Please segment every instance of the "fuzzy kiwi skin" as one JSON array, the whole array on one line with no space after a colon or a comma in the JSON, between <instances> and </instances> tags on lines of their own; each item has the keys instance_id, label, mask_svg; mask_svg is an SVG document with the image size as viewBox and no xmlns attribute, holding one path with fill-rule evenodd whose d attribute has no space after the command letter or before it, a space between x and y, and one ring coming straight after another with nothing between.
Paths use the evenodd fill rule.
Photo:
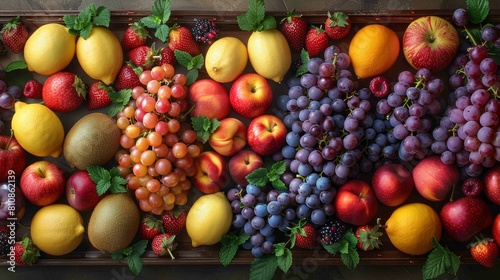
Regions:
<instances>
[{"instance_id":1,"label":"fuzzy kiwi skin","mask_svg":"<svg viewBox=\"0 0 500 280\"><path fill-rule=\"evenodd\" d=\"M85 116L78 120L71 128L65 137L63 145L63 154L65 158L72 166L80 170L84 170L89 166L94 165L98 165L102 166L112 159L120 146L121 131L112 118L105 114L96 112Z\"/></svg>"},{"instance_id":2,"label":"fuzzy kiwi skin","mask_svg":"<svg viewBox=\"0 0 500 280\"><path fill-rule=\"evenodd\" d=\"M111 253L119 249L127 248L132 242L138 230L140 222L140 212L129 193L119 193L117 194L108 194L98 203L92 212L87 229L89 240L93 247L104 253Z\"/></svg>"}]
</instances>

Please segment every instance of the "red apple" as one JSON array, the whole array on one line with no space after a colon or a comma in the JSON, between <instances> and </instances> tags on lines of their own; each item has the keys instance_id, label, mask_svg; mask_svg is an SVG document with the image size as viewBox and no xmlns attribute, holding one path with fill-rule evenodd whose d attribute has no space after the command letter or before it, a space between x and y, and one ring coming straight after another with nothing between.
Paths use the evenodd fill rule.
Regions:
<instances>
[{"instance_id":1,"label":"red apple","mask_svg":"<svg viewBox=\"0 0 500 280\"><path fill-rule=\"evenodd\" d=\"M466 196L467 197L462 197L454 201L447 202L442 208L440 212L440 218L444 229L451 239L460 242L468 242L477 234L489 227L492 223L492 212L484 200L478 197Z\"/></svg>"},{"instance_id":2,"label":"red apple","mask_svg":"<svg viewBox=\"0 0 500 280\"><path fill-rule=\"evenodd\" d=\"M210 136L208 140L209 145L217 152L223 156L231 156L242 150L246 146L247 142L247 129L244 123L238 119L230 117L220 120L220 124L217 128Z\"/></svg>"},{"instance_id":3,"label":"red apple","mask_svg":"<svg viewBox=\"0 0 500 280\"><path fill-rule=\"evenodd\" d=\"M193 177L193 185L200 191L205 194L209 194L217 192L223 189L227 184L229 182L230 176L227 169L227 165L225 159L221 155L214 151L206 151L199 154L194 163L196 171Z\"/></svg>"},{"instance_id":4,"label":"red apple","mask_svg":"<svg viewBox=\"0 0 500 280\"><path fill-rule=\"evenodd\" d=\"M10 136L4 135L0 135L0 182L7 181L9 176L19 177L26 165L26 152L12 135Z\"/></svg>"},{"instance_id":5,"label":"red apple","mask_svg":"<svg viewBox=\"0 0 500 280\"><path fill-rule=\"evenodd\" d=\"M372 187L378 200L383 204L387 206L396 206L400 205L407 200L413 190L414 186L413 178L410 171L404 165L392 163L390 164L386 164L377 169L372 176Z\"/></svg>"},{"instance_id":6,"label":"red apple","mask_svg":"<svg viewBox=\"0 0 500 280\"><path fill-rule=\"evenodd\" d=\"M74 173L67 179L66 184L65 192L68 203L74 208L79 211L88 211L93 209L97 204L105 195L99 196L96 187L96 183L92 180L87 170L79 170Z\"/></svg>"},{"instance_id":7,"label":"red apple","mask_svg":"<svg viewBox=\"0 0 500 280\"><path fill-rule=\"evenodd\" d=\"M409 64L416 69L426 68L432 71L439 71L445 69L453 60L458 52L459 42L458 34L455 28L450 22L443 18L436 16L425 16L417 19L410 23L403 34L402 45L404 55Z\"/></svg>"},{"instance_id":8,"label":"red apple","mask_svg":"<svg viewBox=\"0 0 500 280\"><path fill-rule=\"evenodd\" d=\"M285 125L281 119L274 115L266 114L254 118L249 124L247 132L247 140L249 145L252 150L261 155L271 155L279 151L285 143L286 135L288 131Z\"/></svg>"},{"instance_id":9,"label":"red apple","mask_svg":"<svg viewBox=\"0 0 500 280\"><path fill-rule=\"evenodd\" d=\"M62 169L53 162L41 160L33 163L26 167L21 176L20 181L20 188L26 199L33 204L37 206L45 206L55 202L64 194L66 180Z\"/></svg>"},{"instance_id":10,"label":"red apple","mask_svg":"<svg viewBox=\"0 0 500 280\"><path fill-rule=\"evenodd\" d=\"M430 156L417 163L412 172L415 188L421 196L430 201L436 202L444 200L454 185L456 185L459 181L459 172L457 167L452 164L446 164L442 162L439 156Z\"/></svg>"},{"instance_id":11,"label":"red apple","mask_svg":"<svg viewBox=\"0 0 500 280\"><path fill-rule=\"evenodd\" d=\"M15 184L15 180L9 180L8 182L4 182L0 183L0 224L8 222L14 218L17 218L17 221L19 221L24 217L25 211L25 199L23 194L19 187Z\"/></svg>"},{"instance_id":12,"label":"red apple","mask_svg":"<svg viewBox=\"0 0 500 280\"><path fill-rule=\"evenodd\" d=\"M239 76L233 83L229 92L229 97L232 108L240 115L247 118L254 118L263 114L270 108L273 100L273 94L271 86L266 78L256 73L247 73Z\"/></svg>"},{"instance_id":13,"label":"red apple","mask_svg":"<svg viewBox=\"0 0 500 280\"><path fill-rule=\"evenodd\" d=\"M500 246L500 213L496 215L492 223L491 233L496 243Z\"/></svg>"},{"instance_id":14,"label":"red apple","mask_svg":"<svg viewBox=\"0 0 500 280\"><path fill-rule=\"evenodd\" d=\"M227 117L230 112L231 108L228 91L223 85L211 79L199 79L189 86L189 91L188 95L190 100L194 103L195 107L191 112L191 116L205 116L211 119L215 118L221 120Z\"/></svg>"},{"instance_id":15,"label":"red apple","mask_svg":"<svg viewBox=\"0 0 500 280\"><path fill-rule=\"evenodd\" d=\"M378 201L372 188L367 182L357 179L353 179L344 184L339 188L335 197L334 203L338 219L346 223L354 225L364 225L370 222L375 216L378 210Z\"/></svg>"},{"instance_id":16,"label":"red apple","mask_svg":"<svg viewBox=\"0 0 500 280\"><path fill-rule=\"evenodd\" d=\"M229 172L231 177L235 183L244 186L246 186L248 183L246 176L251 173L256 169L265 167L265 163L260 155L251 150L245 149L247 150L242 150L230 158L228 165Z\"/></svg>"},{"instance_id":17,"label":"red apple","mask_svg":"<svg viewBox=\"0 0 500 280\"><path fill-rule=\"evenodd\" d=\"M493 203L497 205L500 205L500 165L496 165L496 166L490 169L485 173L484 180L484 192L487 198Z\"/></svg>"}]
</instances>

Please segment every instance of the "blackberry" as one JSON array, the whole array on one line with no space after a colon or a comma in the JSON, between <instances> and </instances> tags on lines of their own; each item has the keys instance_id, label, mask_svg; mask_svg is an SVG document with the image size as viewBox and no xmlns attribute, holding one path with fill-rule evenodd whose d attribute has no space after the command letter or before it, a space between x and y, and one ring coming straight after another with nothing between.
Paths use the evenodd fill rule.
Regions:
<instances>
[{"instance_id":1,"label":"blackberry","mask_svg":"<svg viewBox=\"0 0 500 280\"><path fill-rule=\"evenodd\" d=\"M211 20L207 19L195 19L195 24L193 28L192 29L192 33L194 37L197 42L201 42L206 44L210 44L214 42L215 40L219 38L220 34L215 22Z\"/></svg>"},{"instance_id":2,"label":"blackberry","mask_svg":"<svg viewBox=\"0 0 500 280\"><path fill-rule=\"evenodd\" d=\"M339 241L342 237L347 229L346 225L342 222L338 220L333 220L326 223L320 228L319 233L321 243L326 244L324 245L329 245Z\"/></svg>"}]
</instances>

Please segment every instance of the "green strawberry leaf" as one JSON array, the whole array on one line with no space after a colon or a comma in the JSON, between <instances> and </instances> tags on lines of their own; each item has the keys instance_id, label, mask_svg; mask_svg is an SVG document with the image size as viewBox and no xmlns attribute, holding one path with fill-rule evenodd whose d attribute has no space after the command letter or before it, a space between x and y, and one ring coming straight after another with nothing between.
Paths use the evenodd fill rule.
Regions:
<instances>
[{"instance_id":1,"label":"green strawberry leaf","mask_svg":"<svg viewBox=\"0 0 500 280\"><path fill-rule=\"evenodd\" d=\"M485 20L489 13L489 1L479 0L466 0L467 10L469 13L470 18L469 19L472 23L477 24L478 24Z\"/></svg>"},{"instance_id":2,"label":"green strawberry leaf","mask_svg":"<svg viewBox=\"0 0 500 280\"><path fill-rule=\"evenodd\" d=\"M259 258L255 258L251 263L249 279L254 280L272 279L277 267L278 267L278 263L276 255L269 254Z\"/></svg>"},{"instance_id":3,"label":"green strawberry leaf","mask_svg":"<svg viewBox=\"0 0 500 280\"><path fill-rule=\"evenodd\" d=\"M433 279L445 273L456 275L460 265L460 261L457 255L453 253L447 248L440 245L438 241L433 237L433 243L434 249L430 252L424 265L422 271L424 280L429 279Z\"/></svg>"}]
</instances>

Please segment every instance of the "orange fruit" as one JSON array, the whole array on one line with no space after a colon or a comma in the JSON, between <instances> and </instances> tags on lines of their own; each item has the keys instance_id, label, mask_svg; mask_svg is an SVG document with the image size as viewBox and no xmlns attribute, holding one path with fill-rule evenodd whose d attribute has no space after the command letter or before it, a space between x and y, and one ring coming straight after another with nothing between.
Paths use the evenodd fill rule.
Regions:
<instances>
[{"instance_id":1,"label":"orange fruit","mask_svg":"<svg viewBox=\"0 0 500 280\"><path fill-rule=\"evenodd\" d=\"M349 50L349 55L355 75L360 79L372 77L382 74L391 68L395 62L400 52L400 44L399 39L396 33L388 27L378 24L370 24L360 29L353 37L350 43Z\"/></svg>"}]
</instances>

